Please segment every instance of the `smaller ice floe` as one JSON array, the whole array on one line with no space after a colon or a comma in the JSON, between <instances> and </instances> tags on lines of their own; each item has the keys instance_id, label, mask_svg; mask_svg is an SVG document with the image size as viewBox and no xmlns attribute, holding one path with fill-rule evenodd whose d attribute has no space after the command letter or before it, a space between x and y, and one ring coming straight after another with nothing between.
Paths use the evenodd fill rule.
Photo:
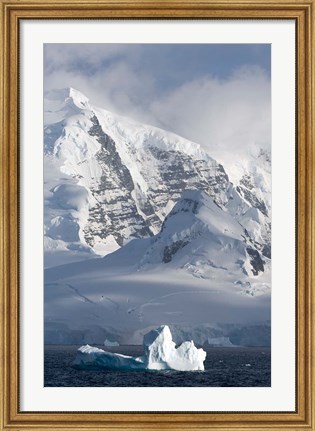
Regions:
<instances>
[{"instance_id":1,"label":"smaller ice floe","mask_svg":"<svg viewBox=\"0 0 315 431\"><path fill-rule=\"evenodd\" d=\"M202 349L196 348L193 341L187 341L183 343L177 348L172 339L172 335L168 326L164 325L151 331L143 337L144 356L134 357L109 352L87 345L79 348L75 359L72 365L76 368L83 369L109 369L132 370L164 370L191 371L204 370L204 363L206 356L206 352Z\"/></svg>"},{"instance_id":2,"label":"smaller ice floe","mask_svg":"<svg viewBox=\"0 0 315 431\"><path fill-rule=\"evenodd\" d=\"M237 347L233 344L232 344L229 338L229 337L222 336L220 337L209 337L207 340L206 345L212 347Z\"/></svg>"},{"instance_id":3,"label":"smaller ice floe","mask_svg":"<svg viewBox=\"0 0 315 431\"><path fill-rule=\"evenodd\" d=\"M107 339L105 339L104 344L104 346L109 347L118 347L119 345L120 344L116 341L112 341Z\"/></svg>"},{"instance_id":4,"label":"smaller ice floe","mask_svg":"<svg viewBox=\"0 0 315 431\"><path fill-rule=\"evenodd\" d=\"M134 370L143 369L144 362L141 357L137 358L115 353L107 352L101 349L97 348L87 345L81 346L78 350L77 355L72 365L76 368L81 369L95 369L97 370L103 368L111 369L130 370Z\"/></svg>"}]
</instances>

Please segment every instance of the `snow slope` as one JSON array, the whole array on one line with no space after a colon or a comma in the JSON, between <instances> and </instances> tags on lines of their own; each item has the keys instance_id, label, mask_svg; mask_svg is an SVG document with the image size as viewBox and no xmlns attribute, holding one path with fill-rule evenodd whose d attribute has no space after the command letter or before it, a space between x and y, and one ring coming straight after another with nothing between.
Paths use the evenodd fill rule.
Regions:
<instances>
[{"instance_id":1,"label":"snow slope","mask_svg":"<svg viewBox=\"0 0 315 431\"><path fill-rule=\"evenodd\" d=\"M59 264L87 259L111 253L135 238L148 238L158 233L166 216L185 190L197 189L204 191L223 209L243 225L259 250L270 256L270 212L268 164L254 163L238 170L238 177L236 187L231 183L225 169L205 152L199 145L174 134L151 126L142 124L91 105L87 97L73 88L49 91L45 96L44 160L45 232L45 267L51 267Z\"/></svg>"},{"instance_id":2,"label":"snow slope","mask_svg":"<svg viewBox=\"0 0 315 431\"><path fill-rule=\"evenodd\" d=\"M256 248L254 243L246 231L237 220L217 205L212 198L204 192L194 190L184 192L181 199L177 203L166 218L162 226L161 231L154 239L151 246L147 249L144 256L140 261L139 267L144 267L162 262L171 264L177 268L182 268L196 277L211 278L214 268L216 273L222 272L224 278L227 272L235 275L239 273L248 276L252 275L257 276L265 271L265 264L269 265L269 259L264 258Z\"/></svg>"},{"instance_id":3,"label":"snow slope","mask_svg":"<svg viewBox=\"0 0 315 431\"><path fill-rule=\"evenodd\" d=\"M115 252L104 257L47 269L45 273L45 343L103 343L106 338L122 343L138 343L144 331L157 325L168 324L176 328L176 333L192 338L198 327L203 334L199 341L207 341L209 337L234 336L230 341L247 339L249 344L268 338L270 315L270 260L263 256L242 225L225 210L219 207L209 195L202 191L193 190L185 192L165 219L158 234L152 237L133 240ZM245 329L250 327L256 327L248 336Z\"/></svg>"}]
</instances>

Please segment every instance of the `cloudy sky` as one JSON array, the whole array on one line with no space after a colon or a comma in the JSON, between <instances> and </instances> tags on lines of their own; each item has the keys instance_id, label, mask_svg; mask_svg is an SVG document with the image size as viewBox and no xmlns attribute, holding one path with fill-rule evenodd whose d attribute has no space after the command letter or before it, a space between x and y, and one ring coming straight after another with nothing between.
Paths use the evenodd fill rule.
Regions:
<instances>
[{"instance_id":1,"label":"cloudy sky","mask_svg":"<svg viewBox=\"0 0 315 431\"><path fill-rule=\"evenodd\" d=\"M218 160L224 162L234 158L237 153L240 158L257 147L270 148L271 140L271 45L243 44L72 44L46 44L44 50L44 86L46 90L71 86L83 92L96 105L112 111L174 132L201 144Z\"/></svg>"}]
</instances>

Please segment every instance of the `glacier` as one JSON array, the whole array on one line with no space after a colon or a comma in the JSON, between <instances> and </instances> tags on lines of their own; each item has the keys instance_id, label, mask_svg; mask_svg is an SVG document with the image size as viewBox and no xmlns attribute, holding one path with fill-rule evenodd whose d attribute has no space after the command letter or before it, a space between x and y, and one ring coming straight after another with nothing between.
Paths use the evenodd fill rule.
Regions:
<instances>
[{"instance_id":1,"label":"glacier","mask_svg":"<svg viewBox=\"0 0 315 431\"><path fill-rule=\"evenodd\" d=\"M172 339L171 331L167 325L163 325L146 334L143 339L144 356L138 357L133 357L115 353L107 352L101 349L86 345L79 348L76 357L72 363L73 367L80 369L105 369L134 370L165 370L188 371L203 371L206 352L200 348L196 348L193 341L183 343L177 348Z\"/></svg>"}]
</instances>

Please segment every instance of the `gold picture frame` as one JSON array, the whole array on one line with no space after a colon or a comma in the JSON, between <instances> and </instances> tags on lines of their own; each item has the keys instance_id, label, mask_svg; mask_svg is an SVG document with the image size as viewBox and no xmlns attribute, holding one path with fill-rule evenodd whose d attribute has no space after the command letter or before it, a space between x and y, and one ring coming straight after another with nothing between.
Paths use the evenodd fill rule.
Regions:
<instances>
[{"instance_id":1,"label":"gold picture frame","mask_svg":"<svg viewBox=\"0 0 315 431\"><path fill-rule=\"evenodd\" d=\"M1 430L81 430L85 429L104 430L202 429L221 430L315 430L315 359L314 338L315 334L314 273L315 263L314 200L315 150L314 115L315 85L314 0L261 0L254 3L247 0L180 0L157 1L153 0L59 0L0 0L1 8L1 80L0 89L1 111L1 150L0 229L1 259L0 263L1 285L1 342ZM247 413L243 412L222 413L218 412L174 413L131 413L21 412L19 408L19 218L19 109L19 26L22 19L59 19L63 18L80 19L122 18L127 19L137 18L148 19L170 18L183 19L293 19L296 23L296 121L297 201L296 214L297 218L296 329L296 412Z\"/></svg>"}]
</instances>

